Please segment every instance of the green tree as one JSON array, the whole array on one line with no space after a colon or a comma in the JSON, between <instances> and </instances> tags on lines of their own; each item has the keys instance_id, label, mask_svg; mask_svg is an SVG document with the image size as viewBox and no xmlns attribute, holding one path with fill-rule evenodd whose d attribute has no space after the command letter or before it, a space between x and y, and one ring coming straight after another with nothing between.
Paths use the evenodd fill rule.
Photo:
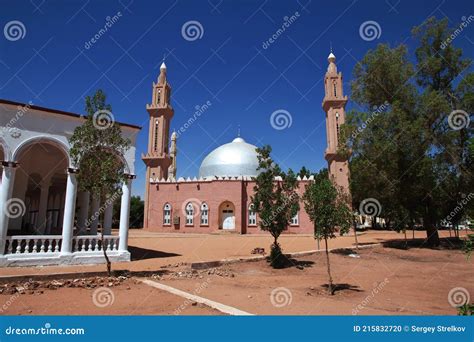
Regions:
<instances>
[{"instance_id":1,"label":"green tree","mask_svg":"<svg viewBox=\"0 0 474 342\"><path fill-rule=\"evenodd\" d=\"M74 163L79 169L77 175L79 190L88 192L102 200L102 203L108 203L106 199L121 190L120 184L126 180L125 171L125 164L123 156L131 144L130 140L122 137L120 126L114 122L111 105L106 103L106 95L102 90L98 90L93 96L86 96L86 117L84 123L80 126L76 127L69 141L71 146L70 153L72 159ZM103 249L109 275L111 270L111 265L105 250ZM103 243L103 230L102 233L102 245Z\"/></svg>"},{"instance_id":2,"label":"green tree","mask_svg":"<svg viewBox=\"0 0 474 342\"><path fill-rule=\"evenodd\" d=\"M131 198L130 209L130 227L133 228L142 228L143 226L144 214L144 202L145 201L141 200L140 196L132 196Z\"/></svg>"},{"instance_id":3,"label":"green tree","mask_svg":"<svg viewBox=\"0 0 474 342\"><path fill-rule=\"evenodd\" d=\"M328 280L328 290L329 294L333 295L335 290L331 273L328 245L328 240L336 237L337 229L341 235L348 232L351 226L353 217L350 209L347 203L347 195L343 193L342 189L337 189L329 179L322 179L318 181L313 181L307 185L303 197L305 210L314 226L314 235L316 240L324 240L325 244L325 251L327 264Z\"/></svg>"},{"instance_id":4,"label":"green tree","mask_svg":"<svg viewBox=\"0 0 474 342\"><path fill-rule=\"evenodd\" d=\"M289 225L291 220L297 213L299 209L299 197L296 191L298 185L296 176L291 169L285 173L280 168L271 158L271 147L267 145L261 148L257 148L259 165L258 169L260 172L255 179L254 194L251 199L255 211L259 214L260 220L259 224L261 229L270 233L275 240L271 246L270 261L272 267L276 268L280 268L284 266L285 261L278 239L280 235Z\"/></svg>"},{"instance_id":5,"label":"green tree","mask_svg":"<svg viewBox=\"0 0 474 342\"><path fill-rule=\"evenodd\" d=\"M309 178L312 174L311 171L304 166L303 166L298 173L298 176L302 178L305 177Z\"/></svg>"},{"instance_id":6,"label":"green tree","mask_svg":"<svg viewBox=\"0 0 474 342\"><path fill-rule=\"evenodd\" d=\"M427 234L427 244L435 246L440 243L436 225L452 210L468 189L473 189L472 171L473 167L472 155L469 151L473 133L470 125L457 131L451 128L447 119L453 110L458 108L471 113L473 106L474 75L470 74L463 76L456 86L456 80L471 62L461 58L463 52L451 45L442 47L451 33L447 26L447 21L431 18L412 31L420 43L416 51L417 62L414 66L409 60L407 47L403 45L393 48L386 44L381 44L374 50L370 50L355 67L352 85L352 98L358 105L358 109L348 113L347 122L342 129L346 137L345 148L353 151L350 162L353 205L357 208L361 200L370 197L376 198L382 205L384 218L399 231L404 231L416 221L422 221ZM457 219L461 219L469 209L467 205Z\"/></svg>"}]
</instances>

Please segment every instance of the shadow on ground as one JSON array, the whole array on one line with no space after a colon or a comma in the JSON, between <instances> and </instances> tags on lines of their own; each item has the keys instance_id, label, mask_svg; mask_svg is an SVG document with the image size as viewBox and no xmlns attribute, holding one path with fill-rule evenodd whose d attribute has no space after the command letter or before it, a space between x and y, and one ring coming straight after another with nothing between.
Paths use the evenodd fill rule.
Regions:
<instances>
[{"instance_id":1,"label":"shadow on ground","mask_svg":"<svg viewBox=\"0 0 474 342\"><path fill-rule=\"evenodd\" d=\"M304 260L299 260L285 256L283 256L281 260L279 265L274 268L281 269L285 269L294 267L298 269L303 269L308 267L312 267L315 263L316 262ZM267 262L270 262L269 257L267 257Z\"/></svg>"},{"instance_id":2,"label":"shadow on ground","mask_svg":"<svg viewBox=\"0 0 474 342\"><path fill-rule=\"evenodd\" d=\"M182 256L179 254L166 252L149 249L133 246L129 246L128 249L131 254L131 260L134 261L147 259L162 258L173 257Z\"/></svg>"},{"instance_id":3,"label":"shadow on ground","mask_svg":"<svg viewBox=\"0 0 474 342\"><path fill-rule=\"evenodd\" d=\"M401 249L422 248L426 248L440 250L461 250L465 241L461 239L456 237L449 237L447 238L440 238L440 245L435 247L428 245L427 239L420 238L404 240L405 239L398 239L394 240L386 241L382 243L383 247L390 248Z\"/></svg>"},{"instance_id":4,"label":"shadow on ground","mask_svg":"<svg viewBox=\"0 0 474 342\"><path fill-rule=\"evenodd\" d=\"M356 292L363 292L363 290L359 288L359 286L352 285L347 283L339 283L337 284L333 284L334 292L333 290L334 293L346 290ZM325 284L321 285L325 290L328 290L329 286L329 284Z\"/></svg>"}]
</instances>

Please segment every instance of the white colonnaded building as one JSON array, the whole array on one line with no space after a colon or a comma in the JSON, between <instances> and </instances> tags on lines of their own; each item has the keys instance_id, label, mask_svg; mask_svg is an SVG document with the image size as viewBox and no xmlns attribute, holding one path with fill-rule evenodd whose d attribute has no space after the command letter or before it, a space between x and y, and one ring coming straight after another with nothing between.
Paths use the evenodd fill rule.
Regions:
<instances>
[{"instance_id":1,"label":"white colonnaded building","mask_svg":"<svg viewBox=\"0 0 474 342\"><path fill-rule=\"evenodd\" d=\"M83 123L85 118L78 114L36 106L31 103L21 103L0 99L0 150L1 172L0 203L0 266L54 265L59 264L90 264L104 262L103 247L112 261L129 261L128 239L130 199L132 181L135 177L135 138L141 128L134 125L119 123L123 136L131 140L131 146L123 156L119 156L125 163L125 171L128 180L122 184L119 235L112 235L112 206L101 203L91 194L78 191L77 170L70 157L70 145L68 140L72 135L75 128ZM98 234L99 224L103 227L105 236L103 245ZM99 222L101 215L104 222Z\"/></svg>"}]
</instances>

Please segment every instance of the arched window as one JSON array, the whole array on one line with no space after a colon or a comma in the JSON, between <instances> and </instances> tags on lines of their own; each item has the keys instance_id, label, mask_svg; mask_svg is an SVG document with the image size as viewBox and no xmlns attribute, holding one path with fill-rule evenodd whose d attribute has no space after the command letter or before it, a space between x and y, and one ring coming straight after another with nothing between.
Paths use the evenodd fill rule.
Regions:
<instances>
[{"instance_id":1,"label":"arched window","mask_svg":"<svg viewBox=\"0 0 474 342\"><path fill-rule=\"evenodd\" d=\"M172 208L170 204L168 203L166 203L163 210L163 224L166 225L170 225L171 223L171 210Z\"/></svg>"},{"instance_id":2,"label":"arched window","mask_svg":"<svg viewBox=\"0 0 474 342\"><path fill-rule=\"evenodd\" d=\"M297 212L295 216L291 219L291 226L299 226L299 213Z\"/></svg>"},{"instance_id":3,"label":"arched window","mask_svg":"<svg viewBox=\"0 0 474 342\"><path fill-rule=\"evenodd\" d=\"M202 203L201 208L201 225L208 225L209 222L208 219L209 214L208 216L209 211L208 206L206 203Z\"/></svg>"},{"instance_id":4,"label":"arched window","mask_svg":"<svg viewBox=\"0 0 474 342\"><path fill-rule=\"evenodd\" d=\"M333 84L334 97L337 97L337 89L336 91L337 87L336 89L337 86L335 81Z\"/></svg>"},{"instance_id":5,"label":"arched window","mask_svg":"<svg viewBox=\"0 0 474 342\"><path fill-rule=\"evenodd\" d=\"M248 225L251 226L255 226L257 223L257 215L254 209L253 208L253 204L250 204L248 210Z\"/></svg>"},{"instance_id":6,"label":"arched window","mask_svg":"<svg viewBox=\"0 0 474 342\"><path fill-rule=\"evenodd\" d=\"M159 89L157 93L157 104L160 104L161 100L161 89Z\"/></svg>"},{"instance_id":7,"label":"arched window","mask_svg":"<svg viewBox=\"0 0 474 342\"><path fill-rule=\"evenodd\" d=\"M194 221L194 208L191 202L189 202L186 206L186 225L193 225Z\"/></svg>"}]
</instances>

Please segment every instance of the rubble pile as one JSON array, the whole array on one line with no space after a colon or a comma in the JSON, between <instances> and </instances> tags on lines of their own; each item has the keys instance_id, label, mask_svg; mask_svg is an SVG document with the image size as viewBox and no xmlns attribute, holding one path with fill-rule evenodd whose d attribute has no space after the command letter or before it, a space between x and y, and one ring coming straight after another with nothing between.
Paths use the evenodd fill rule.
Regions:
<instances>
[{"instance_id":1,"label":"rubble pile","mask_svg":"<svg viewBox=\"0 0 474 342\"><path fill-rule=\"evenodd\" d=\"M17 293L22 294L40 294L44 292L44 290L56 290L63 287L74 288L80 288L91 289L99 287L111 287L120 285L129 278L125 276L111 277L101 277L97 276L92 278L81 278L71 279L38 281L31 279L27 281L6 283L0 285L0 294L8 294L12 295Z\"/></svg>"}]
</instances>

